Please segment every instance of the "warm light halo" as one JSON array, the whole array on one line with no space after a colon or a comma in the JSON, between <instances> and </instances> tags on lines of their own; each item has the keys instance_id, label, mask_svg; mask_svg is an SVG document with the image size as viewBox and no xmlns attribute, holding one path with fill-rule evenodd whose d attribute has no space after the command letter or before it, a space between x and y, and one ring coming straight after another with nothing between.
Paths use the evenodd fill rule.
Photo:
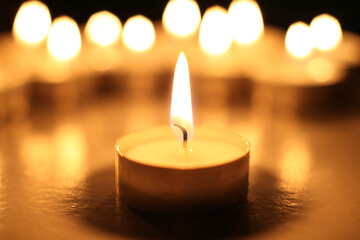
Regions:
<instances>
[{"instance_id":1,"label":"warm light halo","mask_svg":"<svg viewBox=\"0 0 360 240\"><path fill-rule=\"evenodd\" d=\"M126 46L132 50L138 52L144 51L150 48L154 44L155 40L155 31L153 23L149 19L144 16L140 15L136 15L128 19L125 24L123 30L123 39Z\"/></svg>"},{"instance_id":2,"label":"warm light halo","mask_svg":"<svg viewBox=\"0 0 360 240\"><path fill-rule=\"evenodd\" d=\"M199 39L201 47L208 53L212 55L219 55L227 51L231 45L232 39L228 18L227 11L223 7L217 6L213 6L206 10L200 26Z\"/></svg>"},{"instance_id":3,"label":"warm light halo","mask_svg":"<svg viewBox=\"0 0 360 240\"><path fill-rule=\"evenodd\" d=\"M188 142L192 139L194 134L193 117L192 110L191 91L190 84L189 69L187 60L184 53L181 52L178 59L175 70L173 84L171 105L170 122L171 127L175 134L178 139L183 142L184 138L183 133L178 127L174 127L174 124L178 124L186 130L187 134L187 140Z\"/></svg>"},{"instance_id":4,"label":"warm light halo","mask_svg":"<svg viewBox=\"0 0 360 240\"><path fill-rule=\"evenodd\" d=\"M334 17L328 14L321 14L313 19L310 24L310 31L312 35L314 42L315 47L321 50L329 50L333 48L341 42L342 38L342 30L339 21Z\"/></svg>"},{"instance_id":5,"label":"warm light halo","mask_svg":"<svg viewBox=\"0 0 360 240\"><path fill-rule=\"evenodd\" d=\"M251 43L257 40L262 34L264 29L264 25L261 11L259 6L256 1L250 0L233 0L229 7L228 14L232 32L233 39L238 43L246 45Z\"/></svg>"},{"instance_id":6,"label":"warm light halo","mask_svg":"<svg viewBox=\"0 0 360 240\"><path fill-rule=\"evenodd\" d=\"M286 34L285 40L285 44L288 51L294 56L299 58L303 58L309 55L312 51L313 47L313 43L308 25L303 22L297 22L290 25L290 26Z\"/></svg>"},{"instance_id":7,"label":"warm light halo","mask_svg":"<svg viewBox=\"0 0 360 240\"><path fill-rule=\"evenodd\" d=\"M192 0L170 0L167 4L164 11L162 19L162 24L163 22L164 29L177 36L184 37L188 36L192 34L196 31L199 26L201 18L201 15L199 7L196 1Z\"/></svg>"},{"instance_id":8,"label":"warm light halo","mask_svg":"<svg viewBox=\"0 0 360 240\"><path fill-rule=\"evenodd\" d=\"M122 27L121 22L118 17L110 12L106 11L100 11L91 15L85 27L85 34L87 38L92 42L101 46L107 46L115 43L118 39L120 35L121 29Z\"/></svg>"},{"instance_id":9,"label":"warm light halo","mask_svg":"<svg viewBox=\"0 0 360 240\"><path fill-rule=\"evenodd\" d=\"M62 16L55 19L51 28L49 32L47 43L48 50L50 54L59 60L67 60L77 55L81 48L81 38L79 28L76 22L71 18L67 16Z\"/></svg>"},{"instance_id":10,"label":"warm light halo","mask_svg":"<svg viewBox=\"0 0 360 240\"><path fill-rule=\"evenodd\" d=\"M37 44L45 39L49 31L51 24L51 16L48 7L43 3L39 1L27 1L22 4L19 9L15 18L13 26L13 33L15 38L20 41L29 44Z\"/></svg>"},{"instance_id":11,"label":"warm light halo","mask_svg":"<svg viewBox=\"0 0 360 240\"><path fill-rule=\"evenodd\" d=\"M336 65L330 60L326 58L320 57L312 59L307 63L306 68L306 70L310 78L317 82L321 82L319 83L331 81L334 77L336 70Z\"/></svg>"}]
</instances>

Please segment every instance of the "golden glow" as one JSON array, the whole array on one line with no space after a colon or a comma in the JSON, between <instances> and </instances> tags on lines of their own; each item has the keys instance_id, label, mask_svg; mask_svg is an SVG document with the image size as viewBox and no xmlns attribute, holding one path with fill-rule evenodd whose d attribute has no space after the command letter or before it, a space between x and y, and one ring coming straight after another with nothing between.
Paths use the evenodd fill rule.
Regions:
<instances>
[{"instance_id":1,"label":"golden glow","mask_svg":"<svg viewBox=\"0 0 360 240\"><path fill-rule=\"evenodd\" d=\"M144 51L150 48L154 44L155 40L155 31L153 23L147 18L141 15L137 15L132 17L127 20L124 26L123 33L123 38L125 45L129 48L134 51Z\"/></svg>"},{"instance_id":2,"label":"golden glow","mask_svg":"<svg viewBox=\"0 0 360 240\"><path fill-rule=\"evenodd\" d=\"M232 40L229 24L227 12L225 9L219 6L214 6L208 9L207 9L204 15L200 28L199 39L201 47L208 53L212 55L219 55L227 51L231 44Z\"/></svg>"},{"instance_id":3,"label":"golden glow","mask_svg":"<svg viewBox=\"0 0 360 240\"><path fill-rule=\"evenodd\" d=\"M295 188L301 187L309 178L309 172L311 163L311 159L310 152L304 142L299 139L290 139L286 141L282 148L282 152L280 168L280 174L283 181L283 186L291 190Z\"/></svg>"},{"instance_id":4,"label":"golden glow","mask_svg":"<svg viewBox=\"0 0 360 240\"><path fill-rule=\"evenodd\" d=\"M51 55L60 60L67 60L77 55L80 50L81 46L81 38L78 26L76 22L68 16L63 16L55 19L49 33L47 44L48 49Z\"/></svg>"},{"instance_id":5,"label":"golden glow","mask_svg":"<svg viewBox=\"0 0 360 240\"><path fill-rule=\"evenodd\" d=\"M335 64L328 59L324 58L315 58L317 59L313 59L307 63L306 68L306 70L309 76L314 80L318 82L326 82L332 80L335 74Z\"/></svg>"},{"instance_id":6,"label":"golden glow","mask_svg":"<svg viewBox=\"0 0 360 240\"><path fill-rule=\"evenodd\" d=\"M174 127L173 124L177 124L181 126L186 129L188 136L188 141L192 140L194 130L193 125L193 118L192 109L191 94L189 73L189 69L188 65L187 60L183 52L181 52L178 58L175 70L174 77L172 94L171 109L171 113L170 118L171 126L175 134L180 141L183 141L183 133L178 127Z\"/></svg>"},{"instance_id":7,"label":"golden glow","mask_svg":"<svg viewBox=\"0 0 360 240\"><path fill-rule=\"evenodd\" d=\"M53 136L43 134L33 133L24 135L21 141L20 150L20 155L24 163L24 170L35 177L39 182L47 182L52 181L61 186L74 186L83 178L85 170L86 144L84 133L77 125L69 124L61 125L55 129Z\"/></svg>"},{"instance_id":8,"label":"golden glow","mask_svg":"<svg viewBox=\"0 0 360 240\"><path fill-rule=\"evenodd\" d=\"M70 124L61 125L55 130L54 139L54 146L56 146L57 164L56 168L56 172L61 179L63 184L68 185L75 185L84 175L84 164L86 157L86 143L84 133L77 125Z\"/></svg>"},{"instance_id":9,"label":"golden glow","mask_svg":"<svg viewBox=\"0 0 360 240\"><path fill-rule=\"evenodd\" d=\"M285 42L287 50L294 56L300 58L302 58L310 54L313 48L313 43L308 25L302 22L296 22L290 26L286 34Z\"/></svg>"},{"instance_id":10,"label":"golden glow","mask_svg":"<svg viewBox=\"0 0 360 240\"><path fill-rule=\"evenodd\" d=\"M192 0L170 0L165 8L162 20L165 29L173 34L177 36L184 37L192 34L198 29L201 18L201 15L199 7L196 1Z\"/></svg>"},{"instance_id":11,"label":"golden glow","mask_svg":"<svg viewBox=\"0 0 360 240\"><path fill-rule=\"evenodd\" d=\"M87 38L94 43L103 46L107 46L115 43L118 39L120 35L121 29L122 28L121 23L118 17L111 13L107 11L101 11L92 15L89 19L85 27L85 34Z\"/></svg>"},{"instance_id":12,"label":"golden glow","mask_svg":"<svg viewBox=\"0 0 360 240\"><path fill-rule=\"evenodd\" d=\"M49 174L54 167L55 162L55 156L53 153L53 145L50 137L44 134L34 133L29 134L25 134L22 136L20 148L19 148L22 161L24 161L24 169L28 172L35 176L37 180L42 182L47 181L51 178L53 174Z\"/></svg>"},{"instance_id":13,"label":"golden glow","mask_svg":"<svg viewBox=\"0 0 360 240\"><path fill-rule=\"evenodd\" d=\"M333 48L339 44L339 43L342 39L342 32L340 24L338 20L334 17L330 15L326 14L323 14L318 16L313 19L310 25L310 29L314 42L315 47L321 50L328 50Z\"/></svg>"},{"instance_id":14,"label":"golden glow","mask_svg":"<svg viewBox=\"0 0 360 240\"><path fill-rule=\"evenodd\" d=\"M257 40L261 35L263 33L264 27L261 11L256 1L248 0L233 0L230 6L228 14L232 32L233 38L235 41L241 44L249 44Z\"/></svg>"},{"instance_id":15,"label":"golden glow","mask_svg":"<svg viewBox=\"0 0 360 240\"><path fill-rule=\"evenodd\" d=\"M13 33L16 39L22 42L30 44L35 44L43 41L46 37L50 28L51 22L51 16L48 7L40 1L29 1L23 3L20 7L14 21L13 28Z\"/></svg>"}]
</instances>

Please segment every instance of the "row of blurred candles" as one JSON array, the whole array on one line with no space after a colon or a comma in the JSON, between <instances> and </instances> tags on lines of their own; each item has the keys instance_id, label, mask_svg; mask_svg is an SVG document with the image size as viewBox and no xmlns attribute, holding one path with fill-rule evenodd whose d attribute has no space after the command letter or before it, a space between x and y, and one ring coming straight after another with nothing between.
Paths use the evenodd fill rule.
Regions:
<instances>
[{"instance_id":1,"label":"row of blurred candles","mask_svg":"<svg viewBox=\"0 0 360 240\"><path fill-rule=\"evenodd\" d=\"M9 53L12 57L13 69L18 70L20 62L29 55L29 59L23 65L27 64L30 72L46 68L53 73L44 78L56 82L67 78L54 75L67 75L74 71L73 60L82 52L86 52L83 57L96 70L109 70L119 67L115 62L120 61L122 67L132 65L129 69L145 73L150 69L165 65L172 66L179 51L185 51L190 61L190 68L199 73L236 78L240 76L245 76L256 80L299 85L304 84L323 84L335 82L341 79L342 71L352 65L359 65L359 39L357 35L348 33L345 40L338 20L326 13L315 17L309 25L303 22L297 22L291 25L285 36L281 30L268 26L265 30L260 8L256 2L251 0L234 0L227 10L219 6L214 6L207 9L202 18L197 2L190 0L170 0L165 8L162 20L162 27L155 25L145 16L137 15L128 19L123 27L119 17L107 11L101 11L91 15L84 28L84 42L76 22L68 16L62 16L52 20L48 7L39 1L28 1L22 4L16 16L13 27L13 35L16 41L12 41L18 54ZM40 53L47 43L47 53L36 67L33 61L37 61L31 49ZM6 72L5 67L0 65L0 71ZM154 50L156 43L161 50ZM6 75L8 81L12 78ZM122 48L122 42L126 47Z\"/></svg>"}]
</instances>

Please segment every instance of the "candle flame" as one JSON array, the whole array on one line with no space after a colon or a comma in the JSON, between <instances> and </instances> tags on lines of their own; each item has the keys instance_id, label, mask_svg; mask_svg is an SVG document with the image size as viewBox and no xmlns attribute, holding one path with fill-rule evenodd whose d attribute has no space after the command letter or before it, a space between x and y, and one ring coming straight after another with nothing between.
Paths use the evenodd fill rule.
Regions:
<instances>
[{"instance_id":1,"label":"candle flame","mask_svg":"<svg viewBox=\"0 0 360 240\"><path fill-rule=\"evenodd\" d=\"M141 52L151 48L155 41L155 31L153 23L149 19L141 15L137 15L132 17L127 20L124 26L123 33L123 39L126 46L132 50L137 52Z\"/></svg>"},{"instance_id":2,"label":"candle flame","mask_svg":"<svg viewBox=\"0 0 360 240\"><path fill-rule=\"evenodd\" d=\"M51 22L51 16L48 7L43 3L39 1L29 1L22 4L19 9L14 21L13 29L13 33L16 39L22 42L30 44L35 44L39 43L45 39L47 35L50 28Z\"/></svg>"},{"instance_id":3,"label":"candle flame","mask_svg":"<svg viewBox=\"0 0 360 240\"><path fill-rule=\"evenodd\" d=\"M60 60L67 60L77 55L81 48L81 38L79 29L77 23L71 18L66 16L62 16L55 19L49 33L47 44L48 49L51 55Z\"/></svg>"},{"instance_id":4,"label":"candle flame","mask_svg":"<svg viewBox=\"0 0 360 240\"><path fill-rule=\"evenodd\" d=\"M177 138L182 142L188 142L192 139L194 130L193 125L193 119L191 97L189 70L188 64L184 53L182 51L178 58L175 70L172 95L171 108L170 124Z\"/></svg>"},{"instance_id":5,"label":"candle flame","mask_svg":"<svg viewBox=\"0 0 360 240\"><path fill-rule=\"evenodd\" d=\"M308 25L302 22L296 22L290 26L286 34L285 40L285 44L288 51L294 56L298 58L303 58L309 55L311 52L313 48L313 42L311 37L310 30Z\"/></svg>"},{"instance_id":6,"label":"candle flame","mask_svg":"<svg viewBox=\"0 0 360 240\"><path fill-rule=\"evenodd\" d=\"M314 40L315 47L321 50L329 50L335 48L339 43L342 39L342 32L340 24L338 20L334 17L330 15L326 14L323 14L318 16L313 19L310 25L310 29L312 36Z\"/></svg>"},{"instance_id":7,"label":"candle flame","mask_svg":"<svg viewBox=\"0 0 360 240\"><path fill-rule=\"evenodd\" d=\"M200 10L198 5L196 1L192 0L170 0L165 8L162 21L165 29L175 35L181 37L185 37L190 35L194 33L197 29L199 25L201 18Z\"/></svg>"},{"instance_id":8,"label":"candle flame","mask_svg":"<svg viewBox=\"0 0 360 240\"><path fill-rule=\"evenodd\" d=\"M223 8L219 6L213 6L206 10L200 26L199 39L201 47L208 53L212 55L219 55L227 51L231 45L232 39L228 18L227 11Z\"/></svg>"},{"instance_id":9,"label":"candle flame","mask_svg":"<svg viewBox=\"0 0 360 240\"><path fill-rule=\"evenodd\" d=\"M260 37L263 32L264 28L263 20L261 12L259 5L255 1L251 0L234 0L230 5L228 13L229 18L233 36L233 39L238 43L246 45L254 42Z\"/></svg>"},{"instance_id":10,"label":"candle flame","mask_svg":"<svg viewBox=\"0 0 360 240\"><path fill-rule=\"evenodd\" d=\"M119 18L115 15L107 11L101 11L92 15L89 19L86 25L85 29L85 33L88 39L94 43L103 46L107 46L115 43L118 39L120 35L121 29L122 27Z\"/></svg>"}]
</instances>

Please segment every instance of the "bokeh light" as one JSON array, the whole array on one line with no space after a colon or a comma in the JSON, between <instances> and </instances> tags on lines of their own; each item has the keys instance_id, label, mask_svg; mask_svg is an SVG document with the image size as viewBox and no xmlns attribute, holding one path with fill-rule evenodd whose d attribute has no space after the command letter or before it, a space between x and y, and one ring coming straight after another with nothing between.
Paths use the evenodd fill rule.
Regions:
<instances>
[{"instance_id":1,"label":"bokeh light","mask_svg":"<svg viewBox=\"0 0 360 240\"><path fill-rule=\"evenodd\" d=\"M48 7L43 3L39 1L29 1L22 4L19 9L14 21L13 28L13 33L16 39L22 42L30 44L37 44L45 39L49 31L51 24L51 16Z\"/></svg>"},{"instance_id":2,"label":"bokeh light","mask_svg":"<svg viewBox=\"0 0 360 240\"><path fill-rule=\"evenodd\" d=\"M124 26L123 33L123 39L126 46L132 50L137 52L144 51L150 48L154 44L155 40L155 31L153 23L147 18L141 15L137 15L132 17L127 20Z\"/></svg>"},{"instance_id":3,"label":"bokeh light","mask_svg":"<svg viewBox=\"0 0 360 240\"><path fill-rule=\"evenodd\" d=\"M118 39L120 35L121 29L122 27L119 18L115 15L107 11L101 11L91 15L85 27L85 34L87 38L92 42L101 46L107 46L115 43Z\"/></svg>"},{"instance_id":4,"label":"bokeh light","mask_svg":"<svg viewBox=\"0 0 360 240\"><path fill-rule=\"evenodd\" d=\"M300 58L302 58L308 55L312 52L313 47L313 43L308 25L302 22L296 22L290 26L286 34L285 40L285 44L288 51L294 56Z\"/></svg>"},{"instance_id":5,"label":"bokeh light","mask_svg":"<svg viewBox=\"0 0 360 240\"><path fill-rule=\"evenodd\" d=\"M311 34L313 38L315 47L321 50L328 50L334 48L342 39L342 32L340 24L338 20L334 17L330 15L326 14L323 14L318 16L313 19L310 25L310 28Z\"/></svg>"},{"instance_id":6,"label":"bokeh light","mask_svg":"<svg viewBox=\"0 0 360 240\"><path fill-rule=\"evenodd\" d=\"M81 38L78 26L76 22L68 16L63 16L55 19L49 33L47 44L48 49L51 55L60 60L67 60L77 55L80 50L81 46Z\"/></svg>"},{"instance_id":7,"label":"bokeh light","mask_svg":"<svg viewBox=\"0 0 360 240\"><path fill-rule=\"evenodd\" d=\"M196 1L192 0L170 0L165 8L162 20L165 29L173 34L177 36L184 37L192 34L198 29L201 19L201 15L199 7Z\"/></svg>"},{"instance_id":8,"label":"bokeh light","mask_svg":"<svg viewBox=\"0 0 360 240\"><path fill-rule=\"evenodd\" d=\"M319 57L320 58L316 58L309 61L306 66L306 70L310 78L317 82L326 82L332 80L335 74L335 64L331 61L330 60L325 58Z\"/></svg>"},{"instance_id":9,"label":"bokeh light","mask_svg":"<svg viewBox=\"0 0 360 240\"><path fill-rule=\"evenodd\" d=\"M292 138L285 141L281 149L281 154L280 161L281 159L280 168L280 175L282 181L280 185L287 190L290 191L300 190L308 181L310 173L311 165L312 161L310 151L304 140L299 138Z\"/></svg>"},{"instance_id":10,"label":"bokeh light","mask_svg":"<svg viewBox=\"0 0 360 240\"><path fill-rule=\"evenodd\" d=\"M261 35L263 33L264 27L261 11L256 1L248 0L234 0L230 5L228 13L233 39L237 42L241 44L249 44L257 40Z\"/></svg>"},{"instance_id":11,"label":"bokeh light","mask_svg":"<svg viewBox=\"0 0 360 240\"><path fill-rule=\"evenodd\" d=\"M230 31L228 18L227 11L223 8L219 6L214 6L208 9L207 9L205 13L200 27L199 38L200 44L203 49L208 53L212 55L219 55L227 51L231 44L232 40L231 32Z\"/></svg>"}]
</instances>

